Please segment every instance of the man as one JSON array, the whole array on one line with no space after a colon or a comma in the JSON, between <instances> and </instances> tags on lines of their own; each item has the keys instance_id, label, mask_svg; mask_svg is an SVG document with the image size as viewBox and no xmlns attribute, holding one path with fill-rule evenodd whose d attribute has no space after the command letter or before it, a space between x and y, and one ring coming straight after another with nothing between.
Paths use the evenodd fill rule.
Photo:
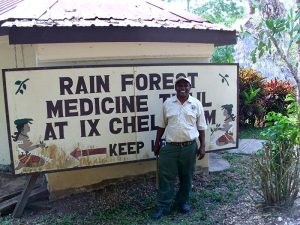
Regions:
<instances>
[{"instance_id":1,"label":"man","mask_svg":"<svg viewBox=\"0 0 300 225\"><path fill-rule=\"evenodd\" d=\"M157 220L168 213L173 200L176 179L178 174L180 184L179 189L176 195L175 202L179 206L183 213L187 213L191 211L191 207L189 204L189 196L192 185L192 179L195 168L196 154L200 161L205 155L205 130L207 127L204 115L203 107L200 101L189 95L191 87L191 83L189 79L184 77L179 77L175 82L175 89L177 94L164 102L159 123L155 143L153 150L155 155L159 155L158 167L159 185L157 197L157 203L158 209L152 216L153 219ZM160 140L165 132L166 138L166 145L160 149ZM198 137L200 144L198 148L196 140Z\"/></svg>"}]
</instances>

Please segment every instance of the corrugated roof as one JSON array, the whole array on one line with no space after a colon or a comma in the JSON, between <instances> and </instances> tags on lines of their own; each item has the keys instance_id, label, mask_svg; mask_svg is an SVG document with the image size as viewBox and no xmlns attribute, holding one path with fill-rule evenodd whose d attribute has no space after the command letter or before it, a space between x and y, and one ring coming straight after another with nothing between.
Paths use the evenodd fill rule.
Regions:
<instances>
[{"instance_id":1,"label":"corrugated roof","mask_svg":"<svg viewBox=\"0 0 300 225\"><path fill-rule=\"evenodd\" d=\"M33 0L23 0L22 4L17 4L15 8L6 13L0 14L0 20L2 20L2 27L50 27L54 26L63 27L70 27L74 26L83 27L92 27L90 26L103 27L111 26L120 27L152 27L192 29L231 30L211 23L193 14L183 11L179 12L171 9L168 5L158 1L128 0L52 0L41 0L37 1L33 4Z\"/></svg>"},{"instance_id":2,"label":"corrugated roof","mask_svg":"<svg viewBox=\"0 0 300 225\"><path fill-rule=\"evenodd\" d=\"M23 1L24 0L1 0L0 3L0 15L1 15L11 10L17 6L18 4L19 3Z\"/></svg>"},{"instance_id":3,"label":"corrugated roof","mask_svg":"<svg viewBox=\"0 0 300 225\"><path fill-rule=\"evenodd\" d=\"M58 43L93 42L115 41L136 42L144 41L149 42L176 42L199 43L211 43L219 45L230 44L236 43L236 31L209 22L191 13L181 10L173 10L167 3L157 0L37 0L12 0L17 1L10 10L0 12L0 35L9 35L10 44ZM9 0L0 0L0 5L3 3L7 5Z\"/></svg>"}]
</instances>

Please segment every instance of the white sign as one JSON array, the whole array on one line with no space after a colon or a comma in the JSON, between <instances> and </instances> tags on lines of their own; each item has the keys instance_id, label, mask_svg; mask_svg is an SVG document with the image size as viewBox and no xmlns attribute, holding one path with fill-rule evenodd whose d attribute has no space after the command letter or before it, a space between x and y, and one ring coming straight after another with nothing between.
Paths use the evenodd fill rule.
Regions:
<instances>
[{"instance_id":1,"label":"white sign","mask_svg":"<svg viewBox=\"0 0 300 225\"><path fill-rule=\"evenodd\" d=\"M46 172L95 166L101 166L115 163L128 162L155 158L152 151L156 133L156 126L163 101L175 93L174 86L175 79L180 76L189 77L192 82L191 94L202 102L209 127L206 133L206 141L207 151L235 148L237 144L237 110L238 106L237 97L237 83L238 66L234 64L227 65L201 64L192 64L164 65L119 65L107 67L103 66L39 68L4 70L3 75L11 153L14 174L32 173L41 171Z\"/></svg>"}]
</instances>

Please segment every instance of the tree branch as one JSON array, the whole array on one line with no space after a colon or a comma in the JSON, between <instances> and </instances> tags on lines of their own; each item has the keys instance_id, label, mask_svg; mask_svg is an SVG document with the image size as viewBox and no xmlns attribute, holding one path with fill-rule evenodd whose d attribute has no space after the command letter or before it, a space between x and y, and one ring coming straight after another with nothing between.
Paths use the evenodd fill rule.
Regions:
<instances>
[{"instance_id":1,"label":"tree branch","mask_svg":"<svg viewBox=\"0 0 300 225\"><path fill-rule=\"evenodd\" d=\"M267 36L268 36L274 45L281 58L283 59L287 66L290 71L295 79L297 78L297 68L294 68L292 64L289 61L287 57L281 49L278 44L276 40L272 34L268 31L266 31Z\"/></svg>"}]
</instances>

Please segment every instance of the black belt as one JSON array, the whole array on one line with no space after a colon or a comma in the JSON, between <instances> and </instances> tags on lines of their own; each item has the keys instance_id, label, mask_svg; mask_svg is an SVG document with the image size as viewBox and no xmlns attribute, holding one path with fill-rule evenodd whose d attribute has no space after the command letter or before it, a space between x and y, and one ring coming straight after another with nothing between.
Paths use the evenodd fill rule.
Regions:
<instances>
[{"instance_id":1,"label":"black belt","mask_svg":"<svg viewBox=\"0 0 300 225\"><path fill-rule=\"evenodd\" d=\"M167 144L169 144L184 147L182 146L187 146L192 144L196 141L187 141L185 142L167 142Z\"/></svg>"}]
</instances>

